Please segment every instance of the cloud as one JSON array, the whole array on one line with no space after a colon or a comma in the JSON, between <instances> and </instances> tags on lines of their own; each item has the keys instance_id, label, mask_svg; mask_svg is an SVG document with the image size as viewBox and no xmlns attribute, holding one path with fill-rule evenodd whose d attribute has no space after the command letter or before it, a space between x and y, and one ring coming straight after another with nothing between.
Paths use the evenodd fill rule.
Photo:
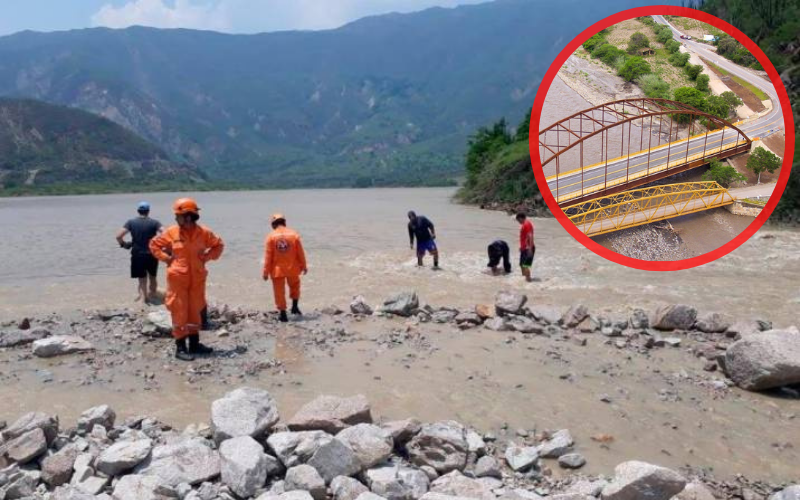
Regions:
<instances>
[{"instance_id":1,"label":"cloud","mask_svg":"<svg viewBox=\"0 0 800 500\"><path fill-rule=\"evenodd\" d=\"M230 31L232 27L230 23L225 2L197 4L191 0L175 0L171 5L165 0L132 0L118 7L111 4L104 4L91 18L92 26L101 26L113 28L123 28L136 25L164 28L186 28L222 31Z\"/></svg>"}]
</instances>

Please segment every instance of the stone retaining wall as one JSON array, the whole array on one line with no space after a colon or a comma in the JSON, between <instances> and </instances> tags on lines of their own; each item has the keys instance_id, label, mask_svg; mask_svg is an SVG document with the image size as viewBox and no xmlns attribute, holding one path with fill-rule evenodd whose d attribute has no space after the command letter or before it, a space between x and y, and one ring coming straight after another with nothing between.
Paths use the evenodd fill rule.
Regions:
<instances>
[{"instance_id":1,"label":"stone retaining wall","mask_svg":"<svg viewBox=\"0 0 800 500\"><path fill-rule=\"evenodd\" d=\"M756 217L760 214L763 207L747 203L743 203L738 201L730 205L726 205L724 208L735 215L740 215L752 217Z\"/></svg>"}]
</instances>

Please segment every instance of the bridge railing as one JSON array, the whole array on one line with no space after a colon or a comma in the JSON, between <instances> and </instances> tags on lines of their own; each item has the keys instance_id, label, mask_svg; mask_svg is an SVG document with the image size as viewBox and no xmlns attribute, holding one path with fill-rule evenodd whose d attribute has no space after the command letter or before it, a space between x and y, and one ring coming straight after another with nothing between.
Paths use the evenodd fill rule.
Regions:
<instances>
[{"instance_id":1,"label":"bridge railing","mask_svg":"<svg viewBox=\"0 0 800 500\"><path fill-rule=\"evenodd\" d=\"M565 212L573 223L581 229L585 235L596 236L632 227L727 205L734 202L732 195L724 188L714 181L671 184L632 190L564 208Z\"/></svg>"}]
</instances>

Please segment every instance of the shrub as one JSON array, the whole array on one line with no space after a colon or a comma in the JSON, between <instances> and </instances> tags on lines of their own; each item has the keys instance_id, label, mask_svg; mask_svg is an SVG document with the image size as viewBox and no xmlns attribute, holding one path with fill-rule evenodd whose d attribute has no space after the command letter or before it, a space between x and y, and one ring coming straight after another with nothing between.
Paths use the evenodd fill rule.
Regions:
<instances>
[{"instance_id":1,"label":"shrub","mask_svg":"<svg viewBox=\"0 0 800 500\"><path fill-rule=\"evenodd\" d=\"M712 94L706 98L706 112L723 119L727 119L731 110L730 104L723 98Z\"/></svg>"},{"instance_id":2,"label":"shrub","mask_svg":"<svg viewBox=\"0 0 800 500\"><path fill-rule=\"evenodd\" d=\"M594 49L600 45L607 43L603 36L599 34L596 34L590 38L590 39L583 43L584 49L591 53Z\"/></svg>"},{"instance_id":3,"label":"shrub","mask_svg":"<svg viewBox=\"0 0 800 500\"><path fill-rule=\"evenodd\" d=\"M730 91L726 91L719 96L727 102L731 108L735 109L737 107L742 106L743 102L734 92Z\"/></svg>"},{"instance_id":4,"label":"shrub","mask_svg":"<svg viewBox=\"0 0 800 500\"><path fill-rule=\"evenodd\" d=\"M628 59L619 70L619 76L620 76L627 81L632 81L643 75L651 72L651 68L648 62L641 57L636 56Z\"/></svg>"},{"instance_id":5,"label":"shrub","mask_svg":"<svg viewBox=\"0 0 800 500\"><path fill-rule=\"evenodd\" d=\"M678 52L681 45L678 41L674 40L670 40L666 42L665 47L671 54L674 54Z\"/></svg>"},{"instance_id":6,"label":"shrub","mask_svg":"<svg viewBox=\"0 0 800 500\"><path fill-rule=\"evenodd\" d=\"M703 174L702 179L706 181L715 181L723 187L728 188L732 183L746 180L746 176L739 173L732 167L724 164L718 161L712 161L709 170Z\"/></svg>"},{"instance_id":7,"label":"shrub","mask_svg":"<svg viewBox=\"0 0 800 500\"><path fill-rule=\"evenodd\" d=\"M643 33L639 32L635 32L630 38L627 50L628 54L637 54L638 50L642 48L649 47L649 40Z\"/></svg>"},{"instance_id":8,"label":"shrub","mask_svg":"<svg viewBox=\"0 0 800 500\"><path fill-rule=\"evenodd\" d=\"M708 75L704 74L699 74L696 79L696 88L704 92L709 90L709 83L710 79Z\"/></svg>"},{"instance_id":9,"label":"shrub","mask_svg":"<svg viewBox=\"0 0 800 500\"><path fill-rule=\"evenodd\" d=\"M669 99L670 97L670 89L669 84L660 79L656 74L645 74L636 79L637 84L648 97L654 98Z\"/></svg>"},{"instance_id":10,"label":"shrub","mask_svg":"<svg viewBox=\"0 0 800 500\"><path fill-rule=\"evenodd\" d=\"M685 66L685 70L691 80L696 80L698 76L699 76L703 69L702 65L694 65L688 64L690 65Z\"/></svg>"},{"instance_id":11,"label":"shrub","mask_svg":"<svg viewBox=\"0 0 800 500\"><path fill-rule=\"evenodd\" d=\"M670 63L677 67L684 67L688 62L690 58L690 54L686 53L677 52L672 54L669 59Z\"/></svg>"}]
</instances>

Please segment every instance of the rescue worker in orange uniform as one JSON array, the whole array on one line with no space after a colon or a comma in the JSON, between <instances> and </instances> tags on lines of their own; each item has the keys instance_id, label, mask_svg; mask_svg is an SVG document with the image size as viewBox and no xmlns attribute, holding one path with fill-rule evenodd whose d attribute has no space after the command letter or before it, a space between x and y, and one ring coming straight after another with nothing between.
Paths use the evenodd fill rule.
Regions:
<instances>
[{"instance_id":1,"label":"rescue worker in orange uniform","mask_svg":"<svg viewBox=\"0 0 800 500\"><path fill-rule=\"evenodd\" d=\"M206 262L217 259L221 256L224 246L223 241L209 229L198 224L200 208L192 198L181 198L174 203L173 208L177 224L170 227L150 241L149 248L154 257L167 264L167 289L165 304L171 314L173 327L173 336L176 342L176 358L186 361L192 361L195 355L209 354L214 350L199 342L199 333L201 326L201 311L206 307L205 290L207 273Z\"/></svg>"},{"instance_id":2,"label":"rescue worker in orange uniform","mask_svg":"<svg viewBox=\"0 0 800 500\"><path fill-rule=\"evenodd\" d=\"M281 322L287 322L288 318L286 313L287 305L285 294L285 288L288 283L292 304L291 313L297 315L302 314L298 306L300 295L300 274L307 274L307 267L305 255L299 234L286 226L286 218L281 214L274 214L271 218L271 224L273 231L267 236L265 244L265 256L262 276L265 281L272 278L275 302L279 312Z\"/></svg>"}]
</instances>

